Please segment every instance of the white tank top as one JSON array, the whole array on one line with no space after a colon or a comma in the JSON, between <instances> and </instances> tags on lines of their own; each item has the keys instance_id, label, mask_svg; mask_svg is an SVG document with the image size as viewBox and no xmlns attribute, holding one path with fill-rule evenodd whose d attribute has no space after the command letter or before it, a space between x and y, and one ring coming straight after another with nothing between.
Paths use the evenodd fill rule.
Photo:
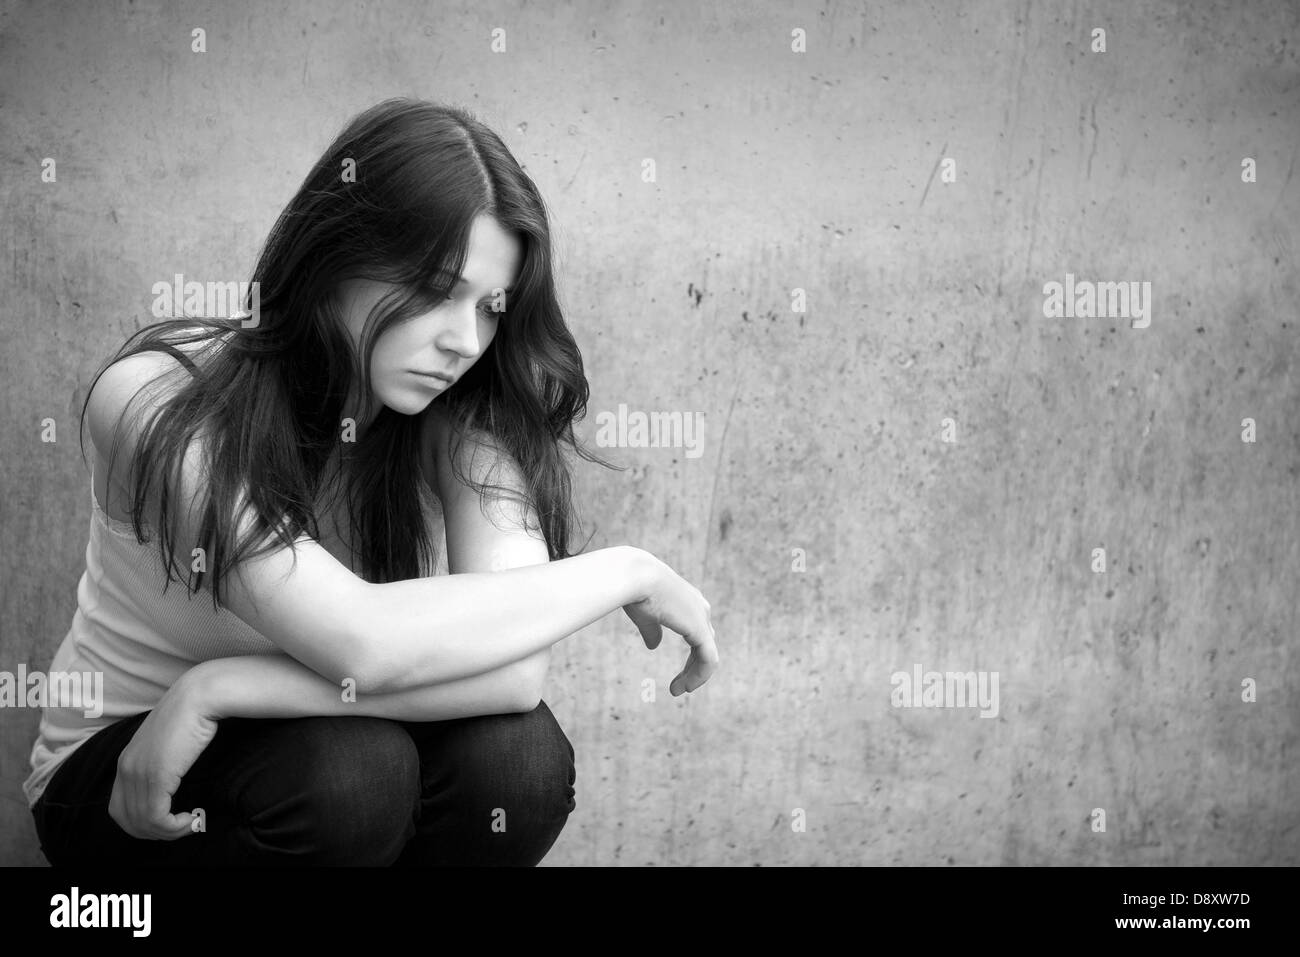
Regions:
<instances>
[{"instance_id":1,"label":"white tank top","mask_svg":"<svg viewBox=\"0 0 1300 957\"><path fill-rule=\"evenodd\" d=\"M183 582L172 582L163 596L164 573L156 539L140 544L130 524L110 517L95 499L93 471L90 496L92 507L85 569L77 588L77 607L70 627L50 665L49 672L102 672L102 713L92 718L85 713L94 707L63 707L50 700L43 709L38 735L31 752L32 772L22 786L30 806L35 804L62 761L80 745L108 724L152 709L181 674L199 662L215 658L281 652L278 647L225 608L214 612L209 590L188 595Z\"/></svg>"}]
</instances>

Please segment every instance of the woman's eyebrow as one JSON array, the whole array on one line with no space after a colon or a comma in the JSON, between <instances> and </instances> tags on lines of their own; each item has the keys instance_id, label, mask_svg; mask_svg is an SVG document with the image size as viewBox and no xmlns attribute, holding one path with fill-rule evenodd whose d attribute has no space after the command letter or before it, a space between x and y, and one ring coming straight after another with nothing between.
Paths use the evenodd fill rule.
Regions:
<instances>
[{"instance_id":1,"label":"woman's eyebrow","mask_svg":"<svg viewBox=\"0 0 1300 957\"><path fill-rule=\"evenodd\" d=\"M446 277L452 275L447 271L443 270L434 275L439 278ZM466 278L462 276L456 279L455 285L458 286L468 282ZM514 290L514 286L503 287L503 292L510 295Z\"/></svg>"}]
</instances>

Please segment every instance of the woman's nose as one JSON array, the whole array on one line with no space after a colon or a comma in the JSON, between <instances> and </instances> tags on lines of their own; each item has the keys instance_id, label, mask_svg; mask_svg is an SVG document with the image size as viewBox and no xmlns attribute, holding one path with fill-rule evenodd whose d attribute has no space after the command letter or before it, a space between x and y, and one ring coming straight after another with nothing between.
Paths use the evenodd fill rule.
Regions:
<instances>
[{"instance_id":1,"label":"woman's nose","mask_svg":"<svg viewBox=\"0 0 1300 957\"><path fill-rule=\"evenodd\" d=\"M439 332L436 338L436 343L439 348L454 352L467 359L476 358L480 349L478 331L477 306L471 301L456 301L448 303L447 308L442 312Z\"/></svg>"}]
</instances>

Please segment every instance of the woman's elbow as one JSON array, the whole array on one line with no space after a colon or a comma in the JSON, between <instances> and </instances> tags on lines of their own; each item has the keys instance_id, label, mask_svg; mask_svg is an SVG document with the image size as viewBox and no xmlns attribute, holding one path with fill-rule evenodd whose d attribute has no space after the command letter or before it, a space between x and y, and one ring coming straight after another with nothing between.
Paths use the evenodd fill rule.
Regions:
<instances>
[{"instance_id":1,"label":"woman's elbow","mask_svg":"<svg viewBox=\"0 0 1300 957\"><path fill-rule=\"evenodd\" d=\"M527 713L536 709L539 705L541 701L541 692L534 694L528 694L520 695L511 710L513 713Z\"/></svg>"},{"instance_id":2,"label":"woman's elbow","mask_svg":"<svg viewBox=\"0 0 1300 957\"><path fill-rule=\"evenodd\" d=\"M548 670L551 650L549 647L517 663L514 669L515 677L513 696L515 703L513 710L522 713L531 712L538 707L543 697L544 685Z\"/></svg>"}]
</instances>

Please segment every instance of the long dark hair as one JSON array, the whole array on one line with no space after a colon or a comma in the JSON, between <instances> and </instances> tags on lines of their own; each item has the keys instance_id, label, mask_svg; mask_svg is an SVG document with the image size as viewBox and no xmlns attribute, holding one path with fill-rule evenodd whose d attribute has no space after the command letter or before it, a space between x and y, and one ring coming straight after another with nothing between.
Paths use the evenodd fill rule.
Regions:
<instances>
[{"instance_id":1,"label":"long dark hair","mask_svg":"<svg viewBox=\"0 0 1300 957\"><path fill-rule=\"evenodd\" d=\"M554 287L549 223L541 194L496 133L458 107L394 98L356 115L324 153L276 221L251 277L259 293L257 324L189 318L156 322L136 332L95 376L126 355L203 341L199 355L213 351L143 424L130 472L132 522L138 541L146 541L144 514L150 491L159 488L158 541L169 584L182 578L172 550L176 480L188 446L198 433L207 437L209 483L198 506L214 608L220 603L222 574L240 562L306 534L320 538L315 502L336 474L326 466L340 450L344 410L353 382L364 402L371 402L370 355L382 331L429 308L430 296L449 294L464 265L473 219L484 212L520 238L524 250L520 274L488 349L437 402L447 410L458 446L472 430L484 432L516 459L527 481L527 504L536 510L551 560L567 557L574 518L566 444L586 460L612 467L577 444L572 424L584 416L589 395L581 354L562 316ZM422 415L405 415L384 407L356 442L343 473L353 540L367 581L396 581L432 574L437 552L423 521ZM337 284L350 277L396 283L402 294L383 300L367 319L358 356L337 305ZM503 487L475 481L458 467L455 474L481 494L507 494ZM204 572L185 568L187 590L202 588ZM247 496L243 514L233 514L242 496ZM251 295L242 302L247 316L254 305ZM213 341L231 333L223 349Z\"/></svg>"}]
</instances>

